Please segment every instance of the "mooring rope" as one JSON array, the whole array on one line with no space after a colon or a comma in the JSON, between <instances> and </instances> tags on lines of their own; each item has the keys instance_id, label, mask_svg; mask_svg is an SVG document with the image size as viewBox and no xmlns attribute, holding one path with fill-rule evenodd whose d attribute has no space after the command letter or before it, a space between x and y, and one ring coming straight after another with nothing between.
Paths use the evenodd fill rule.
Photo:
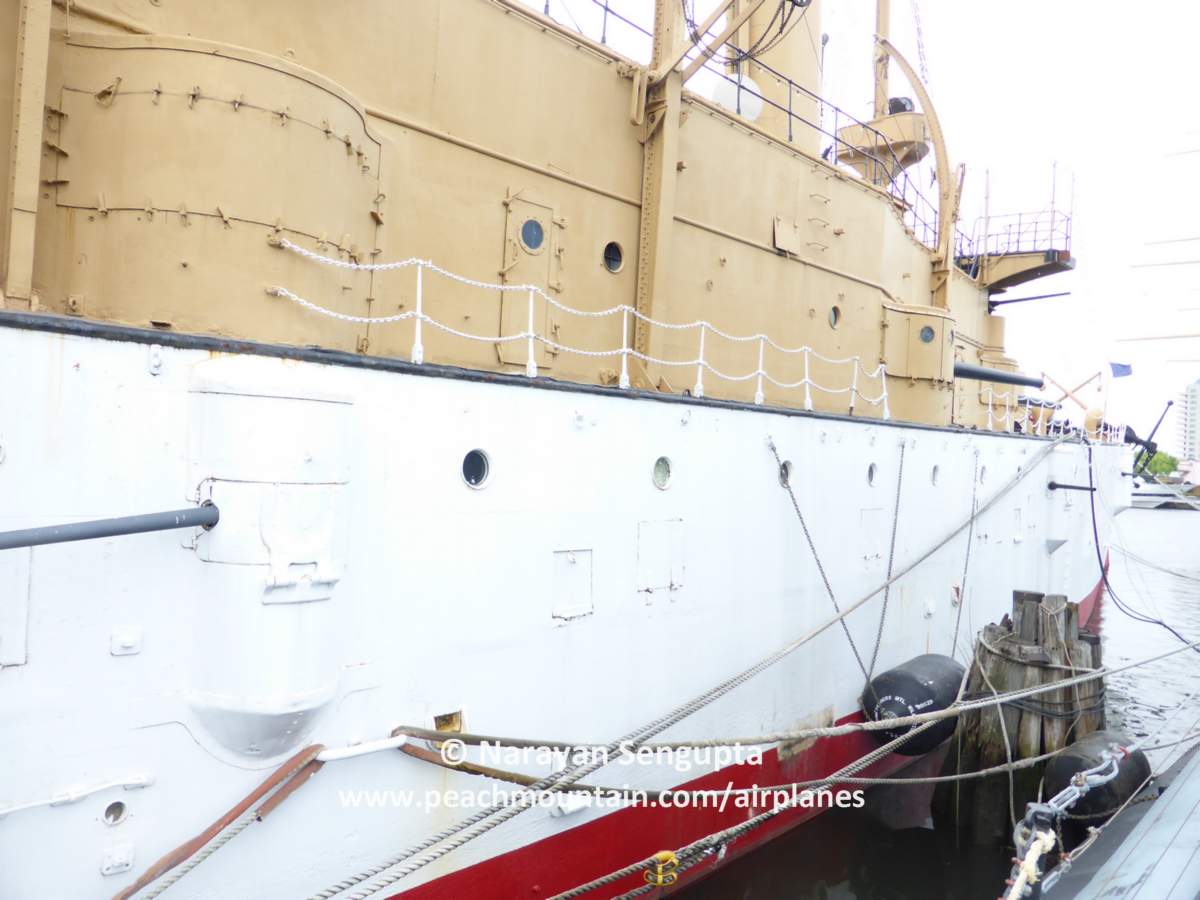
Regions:
<instances>
[{"instance_id":1,"label":"mooring rope","mask_svg":"<svg viewBox=\"0 0 1200 900\"><path fill-rule=\"evenodd\" d=\"M1054 848L1057 839L1054 831L1043 831L1037 833L1035 840L1031 843L1025 856L1019 864L1017 877L1013 879L1009 890L1006 894L1004 900L1020 900L1025 897L1028 885L1036 884L1040 877L1039 861L1042 856L1048 853Z\"/></svg>"},{"instance_id":2,"label":"mooring rope","mask_svg":"<svg viewBox=\"0 0 1200 900\"><path fill-rule=\"evenodd\" d=\"M803 797L811 796L811 789L737 825L709 834L674 851L674 856L684 862L714 850L718 851L730 842L801 803ZM850 776L888 755L900 746L932 727L934 723L927 723L895 738L856 760L829 776L834 783L843 776ZM569 900L612 882L615 872L554 896L549 900ZM959 698L965 689L969 673L965 671L958 690ZM626 867L619 872L627 872L630 867Z\"/></svg>"},{"instance_id":3,"label":"mooring rope","mask_svg":"<svg viewBox=\"0 0 1200 900\"><path fill-rule=\"evenodd\" d=\"M759 827L766 822L799 804L800 796L753 817L738 825L709 834L675 851L674 855L683 862L719 849L734 839ZM850 775L867 767L890 753L899 746L931 727L931 723L897 738L858 759L829 776L835 780L844 775ZM646 866L647 860L623 868L554 896L549 900L571 900L629 875Z\"/></svg>"},{"instance_id":4,"label":"mooring rope","mask_svg":"<svg viewBox=\"0 0 1200 900\"><path fill-rule=\"evenodd\" d=\"M115 895L114 900L127 900L158 882L146 896L157 897L265 814L311 776L320 764L316 759L325 748L320 743L301 749L272 772L259 785L201 833L158 859L138 879Z\"/></svg>"},{"instance_id":5,"label":"mooring rope","mask_svg":"<svg viewBox=\"0 0 1200 900\"><path fill-rule=\"evenodd\" d=\"M1008 775L1008 795L1010 819L1010 825L1015 828L1016 824L1015 809L1015 781L1012 769L1013 757L1013 743L1010 738L1003 709L997 708L996 717L999 723L1005 751L1006 761L1009 766ZM999 693L992 682L986 668L979 659L979 648L977 644L973 650L974 656L973 665L977 667L987 687L991 692L994 698L998 698Z\"/></svg>"},{"instance_id":6,"label":"mooring rope","mask_svg":"<svg viewBox=\"0 0 1200 900\"><path fill-rule=\"evenodd\" d=\"M1060 444L1074 436L1065 433L1047 444L966 521L960 524L885 582L806 635L791 642L742 672L662 717L650 726L635 730L626 738L609 744L609 753L630 742L646 739L680 721L781 660L822 633L922 564L969 526L973 519L986 513L1023 480ZM347 900L363 900L524 811L529 805L512 805L512 801L484 809L376 866L347 878L313 895L309 900L327 900L439 844L444 844L404 865L396 872L384 876L360 891L348 896ZM569 784L584 777L602 765L602 761L581 767L575 766L549 776L529 791L542 790L559 783ZM767 443L776 459L777 466L781 465L773 439Z\"/></svg>"},{"instance_id":7,"label":"mooring rope","mask_svg":"<svg viewBox=\"0 0 1200 900\"><path fill-rule=\"evenodd\" d=\"M1116 550L1124 556L1140 565L1147 567L1181 580L1200 583L1200 576L1183 573L1157 564L1119 545L1112 544L1109 548Z\"/></svg>"},{"instance_id":8,"label":"mooring rope","mask_svg":"<svg viewBox=\"0 0 1200 900\"><path fill-rule=\"evenodd\" d=\"M857 663L865 679L869 682L870 676L840 608L828 576L825 570L789 479L783 485L787 491L818 573ZM784 470L784 463L773 440L769 440L768 445L781 474ZM890 582L884 586L885 597L890 588Z\"/></svg>"},{"instance_id":9,"label":"mooring rope","mask_svg":"<svg viewBox=\"0 0 1200 900\"><path fill-rule=\"evenodd\" d=\"M1033 837L1040 836L1031 825L1035 811L1049 813L1053 817L1071 817L1066 811L1090 788L1115 779L1120 773L1120 760L1139 750L1144 752L1156 747L1149 744L1155 733L1161 733L1174 718L1200 695L1198 688L1182 700L1158 724L1156 732L1146 734L1116 755L1109 753L1106 761L1112 764L1112 772L1095 775L1105 767L1104 763L1076 775L1069 786L1045 804L1031 803L1027 805L1027 814L1021 825ZM1149 799L1138 796L1150 783L1161 775L1165 767L1151 771L1116 809L1091 814L1086 818L1095 818L1103 815L1110 816L1100 825L1089 829L1088 837L1073 850L1062 854L1057 865L1043 874L1037 867L1040 855L1033 856L1034 864L1030 884L1042 878L1042 892L1046 893L1070 870L1073 865L1098 839L1101 833L1113 823L1119 815L1131 806ZM1014 842L1020 848L1022 841L1020 828L1014 828ZM1174 741L1158 747L1172 746L1183 741ZM1200 723L1199 717L1188 730Z\"/></svg>"},{"instance_id":10,"label":"mooring rope","mask_svg":"<svg viewBox=\"0 0 1200 900\"><path fill-rule=\"evenodd\" d=\"M890 580L893 573L902 495L905 448L905 443L903 440L900 445L895 497L886 577ZM863 691L863 707L866 711L867 692L875 693L871 688L871 681L882 643L891 589L890 583L884 590L877 632ZM873 695L871 702L878 703L878 697Z\"/></svg>"},{"instance_id":11,"label":"mooring rope","mask_svg":"<svg viewBox=\"0 0 1200 900\"><path fill-rule=\"evenodd\" d=\"M1067 688L1144 666L1189 650L1200 648L1199 640L1117 666L1086 670L1073 677L954 703L947 708L881 720L873 720L769 733L743 737L694 739L638 745L654 750L765 745L821 738L836 737L863 731L889 731L908 726L925 724L959 716L964 713L1010 703L1043 693ZM584 742L527 739L460 732L442 732L402 725L395 732L423 739L444 740L459 740L465 744L492 744L515 747L532 747L560 750L580 749L601 750L606 746Z\"/></svg>"},{"instance_id":12,"label":"mooring rope","mask_svg":"<svg viewBox=\"0 0 1200 900\"><path fill-rule=\"evenodd\" d=\"M1178 500L1193 509L1200 510L1200 500L1193 496L1184 492L1176 485L1162 481L1158 476L1144 469L1140 476L1148 478L1160 486L1165 488L1177 497Z\"/></svg>"},{"instance_id":13,"label":"mooring rope","mask_svg":"<svg viewBox=\"0 0 1200 900\"><path fill-rule=\"evenodd\" d=\"M206 845L176 869L163 877L144 893L144 900L154 900L198 866L227 844L258 819L257 811L251 811L230 825Z\"/></svg>"},{"instance_id":14,"label":"mooring rope","mask_svg":"<svg viewBox=\"0 0 1200 900\"><path fill-rule=\"evenodd\" d=\"M909 777L862 777L850 776L836 779L832 776L785 783L736 788L691 789L685 788L643 789L624 786L620 787L579 782L548 791L552 793L575 794L590 794L594 796L627 799L634 802L670 802L675 796L693 800L780 792L826 786L833 784L862 786L943 784L980 779L1033 767L1064 752L1067 747L1032 757L969 772L945 775ZM406 746L402 751L413 757L448 770L478 777L490 778L529 787L536 782L535 776L465 762L447 762L436 752Z\"/></svg>"},{"instance_id":15,"label":"mooring rope","mask_svg":"<svg viewBox=\"0 0 1200 900\"><path fill-rule=\"evenodd\" d=\"M957 652L957 643L963 609L967 602L967 579L973 541L976 502L979 480L979 452L977 448L974 457L974 468L972 480L972 491L971 504L972 516L967 537L964 559L963 572L959 589L958 604L956 612L955 625L950 654L952 658Z\"/></svg>"}]
</instances>

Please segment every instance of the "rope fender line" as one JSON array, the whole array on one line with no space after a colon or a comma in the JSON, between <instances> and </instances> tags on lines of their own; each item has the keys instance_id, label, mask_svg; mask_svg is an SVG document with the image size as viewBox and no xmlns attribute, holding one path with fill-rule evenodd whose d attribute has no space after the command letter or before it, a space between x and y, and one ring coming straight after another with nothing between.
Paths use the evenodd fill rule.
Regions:
<instances>
[{"instance_id":1,"label":"rope fender line","mask_svg":"<svg viewBox=\"0 0 1200 900\"><path fill-rule=\"evenodd\" d=\"M301 749L281 765L240 801L199 834L170 851L154 863L132 884L114 895L113 900L127 900L175 868L185 863L233 826L238 826L235 834L279 805L275 800L277 794L287 791L279 802L292 792L288 785L295 779L307 780L320 765L316 760L317 755L325 749L320 743ZM239 822L253 806L265 798L269 798L248 817ZM155 896L170 885L163 885L151 896ZM230 835L223 843L214 848L213 852L234 836Z\"/></svg>"},{"instance_id":2,"label":"rope fender line","mask_svg":"<svg viewBox=\"0 0 1200 900\"><path fill-rule=\"evenodd\" d=\"M1013 830L1013 841L1019 852L1037 837L1047 826L1055 827L1058 818L1076 818L1067 811L1076 801L1094 787L1118 777L1121 763L1139 749L1144 752L1175 746L1200 736L1200 732L1193 730L1200 722L1197 717L1183 738L1159 744L1149 743L1154 733L1150 732L1128 746L1111 745L1101 764L1076 774L1069 785L1048 801L1027 803L1025 819ZM1087 816L1108 816L1100 825L1088 827L1088 838L1069 852L1063 851L1055 867L1042 873L1039 868L1040 856L1033 856L1033 869L1042 882L1042 894L1048 892L1099 839L1101 834L1114 823L1123 811L1136 804L1154 801L1160 794L1141 793L1152 783L1159 779L1168 766L1152 770L1118 807ZM1165 731L1168 724L1200 695L1200 688L1183 699L1158 724L1158 731ZM1015 868L1008 884L1012 884L1019 874ZM1023 868L1020 858L1013 860L1016 867ZM1111 765L1111 774L1103 771Z\"/></svg>"},{"instance_id":3,"label":"rope fender line","mask_svg":"<svg viewBox=\"0 0 1200 900\"><path fill-rule=\"evenodd\" d=\"M1025 896L1028 885L1034 885L1039 881L1040 875L1038 864L1040 858L1054 848L1056 841L1056 837L1053 831L1043 831L1038 833L1018 867L1019 873L1016 878L1009 881L1009 890L1006 894L1005 900L1019 900Z\"/></svg>"},{"instance_id":4,"label":"rope fender line","mask_svg":"<svg viewBox=\"0 0 1200 900\"><path fill-rule=\"evenodd\" d=\"M608 745L608 753L614 752L626 741L641 743L709 704L805 645L926 561L968 527L974 519L986 513L1023 480L1035 471L1040 463L1063 442L1073 439L1075 435L1065 434L1049 442L985 503L922 554L902 568L889 579L808 633L792 641L748 668L649 724ZM309 900L328 900L364 881L398 866L425 850L434 849L355 893L348 895L347 900L363 900L526 810L528 805L514 806L507 804L496 804L462 820L376 866L347 878L313 895ZM528 790L541 790L556 784L571 784L603 766L602 761L584 766L573 766L549 776ZM769 438L768 447L774 449L774 440ZM927 726L922 726L906 738Z\"/></svg>"},{"instance_id":5,"label":"rope fender line","mask_svg":"<svg viewBox=\"0 0 1200 900\"><path fill-rule=\"evenodd\" d=\"M1110 544L1110 549L1115 550L1127 558L1141 565L1158 571L1181 580L1200 583L1200 576L1183 573L1155 563L1127 549L1116 544Z\"/></svg>"},{"instance_id":6,"label":"rope fender line","mask_svg":"<svg viewBox=\"0 0 1200 900\"><path fill-rule=\"evenodd\" d=\"M694 799L723 796L731 797L759 793L768 793L829 786L834 784L863 786L936 784L979 779L1031 767L1062 754L1066 748L975 771L951 775L925 776L912 778L894 777L879 778L848 776L837 778L833 775L796 782L740 788L689 789L685 788L645 789L579 783L547 789L551 792L590 794L609 797L621 797L636 801L663 802L679 796ZM438 753L424 748L405 745L399 750L413 757L451 771L528 786L536 783L536 776L468 762L449 763Z\"/></svg>"},{"instance_id":7,"label":"rope fender line","mask_svg":"<svg viewBox=\"0 0 1200 900\"><path fill-rule=\"evenodd\" d=\"M778 805L772 809L759 814L738 825L707 835L674 851L681 862L678 870L680 874L700 862L713 852L722 853L727 844L786 811L795 808L810 791L805 791L802 795ZM861 770L888 755L904 743L932 727L932 723L927 723L910 732L892 740L834 773L830 777L836 779ZM548 900L570 900L617 880L617 874L638 870L639 866L635 864L553 896ZM623 897L636 897L648 891L645 887L623 895ZM965 673L959 689L960 694L965 688L967 677Z\"/></svg>"},{"instance_id":8,"label":"rope fender line","mask_svg":"<svg viewBox=\"0 0 1200 900\"><path fill-rule=\"evenodd\" d=\"M952 717L991 706L1014 703L1028 697L1106 677L1156 662L1185 651L1200 648L1199 640L1118 666L1087 670L1072 678L985 696L955 704L945 709L876 721L868 721L743 737L689 740L670 742L646 743L638 746L656 750L713 747L751 746L840 736L861 731L888 731L908 725L917 725ZM599 750L606 746L583 742L543 741L459 732L444 732L402 725L394 732L418 738L442 741L454 739L470 745L495 744L502 746L562 750L582 749Z\"/></svg>"},{"instance_id":9,"label":"rope fender line","mask_svg":"<svg viewBox=\"0 0 1200 900\"><path fill-rule=\"evenodd\" d=\"M755 816L738 825L712 833L677 850L676 855L685 861L679 868L680 873L697 864L714 851L723 856L728 843L797 805L810 791L806 792ZM927 722L906 733L891 740L867 754L848 764L830 776L835 779L852 775L886 756L905 743L933 727L934 722ZM606 884L613 875L608 875L554 896L549 900L570 900ZM954 702L961 700L970 677L970 668L963 672ZM638 896L647 892L646 887L624 894L619 900Z\"/></svg>"}]
</instances>

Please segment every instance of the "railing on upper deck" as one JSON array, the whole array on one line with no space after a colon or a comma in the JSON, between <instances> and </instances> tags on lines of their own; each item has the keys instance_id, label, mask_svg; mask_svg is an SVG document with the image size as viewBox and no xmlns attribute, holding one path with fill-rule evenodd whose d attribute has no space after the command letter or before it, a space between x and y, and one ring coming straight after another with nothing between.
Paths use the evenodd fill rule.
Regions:
<instances>
[{"instance_id":1,"label":"railing on upper deck","mask_svg":"<svg viewBox=\"0 0 1200 900\"><path fill-rule=\"evenodd\" d=\"M1013 391L997 392L991 385L983 387L983 401L986 411L986 430L1012 432L1043 436L1058 436L1066 434L1085 434L1084 429L1064 418L1054 417L1055 409L1020 395ZM1086 433L1088 438L1104 443L1123 443L1125 431L1124 424L1101 421L1094 428Z\"/></svg>"},{"instance_id":2,"label":"railing on upper deck","mask_svg":"<svg viewBox=\"0 0 1200 900\"><path fill-rule=\"evenodd\" d=\"M960 230L956 234L955 257L958 267L974 278L979 273L984 257L996 257L1012 254L1057 251L1070 251L1072 239L1072 217L1070 213L1052 207L1034 213L1018 213L977 219L970 235Z\"/></svg>"},{"instance_id":3,"label":"railing on upper deck","mask_svg":"<svg viewBox=\"0 0 1200 900\"><path fill-rule=\"evenodd\" d=\"M1019 213L990 218L987 223L987 233L983 235L975 251L995 255L1035 252L1050 250L1071 250L1072 222L1070 215L1053 208L1035 213Z\"/></svg>"},{"instance_id":4,"label":"railing on upper deck","mask_svg":"<svg viewBox=\"0 0 1200 900\"><path fill-rule=\"evenodd\" d=\"M924 196L901 163L888 138L876 129L829 102L776 70L760 62L749 63L755 72L765 74L787 89L788 104L781 104L746 86L740 65L733 75L710 63L705 66L706 70L735 87L735 112L740 115L742 94L754 95L761 103L787 115L787 140L792 143L798 130L806 129L817 133L823 145L821 158L841 169L838 159L842 151L851 151L866 161L866 181L884 189L898 201L905 225L922 244L936 250L938 230L938 208ZM856 126L872 138L871 146L851 144L841 137L842 128ZM816 104L818 111L818 122L813 122L795 111L793 100L798 97Z\"/></svg>"},{"instance_id":5,"label":"railing on upper deck","mask_svg":"<svg viewBox=\"0 0 1200 900\"><path fill-rule=\"evenodd\" d=\"M600 310L581 310L563 304L537 286L487 283L450 272L426 260L411 258L395 262L365 263L328 257L281 238L271 238L274 245L317 263L349 270L380 271L414 268L414 309L396 315L376 317L350 315L325 308L280 286L268 288L269 295L285 298L314 313L349 323L379 326L408 321L414 322L410 361L418 365L424 362L423 327L428 326L462 340L490 344L513 344L526 347L526 376L538 378L538 345L552 351L596 358L619 358L618 386L624 390L631 386L629 358L662 366L694 370L695 380L689 392L695 397L704 397L706 375L730 383L755 383L754 404L765 404L768 385L790 399L796 390L803 393L791 404L814 410L813 393L846 396L845 413L854 415L859 402L878 407L883 419L890 419L886 368L882 362L870 370L857 355L839 359L825 357L808 346L784 347L766 334L732 335L704 320L676 324L652 319L627 304ZM427 272L466 286L492 292L515 292L526 295L528 306L526 329L512 334L482 335L461 331L431 316L425 276ZM572 347L537 331L536 301L538 297L564 314L593 319L620 316L621 328L620 346L601 349ZM652 333L695 331L697 336L696 356L685 359L671 359L643 354L632 347L634 321L641 322ZM712 340L747 346L757 363L753 369L739 373L724 372L712 364ZM811 376L814 362L825 368L848 366L847 377L840 387L825 386ZM800 379L786 380L774 377L768 367L768 353L791 361L786 368L803 372ZM862 391L863 380L876 382L878 393L873 396Z\"/></svg>"},{"instance_id":6,"label":"railing on upper deck","mask_svg":"<svg viewBox=\"0 0 1200 900\"><path fill-rule=\"evenodd\" d=\"M887 191L897 202L905 225L917 240L930 249L936 249L938 230L938 207L922 193L902 165L889 140L877 130L776 70L756 60L736 66L733 73L727 72L722 64L710 60L704 64L704 71L734 87L734 112L741 116L743 99L753 97L763 105L786 115L788 143L794 141L798 134L817 133L822 159L845 172L837 160L841 151L852 151L866 162L867 170L865 180ZM628 30L649 53L649 43L653 38L652 31L612 9L609 0L588 0L601 11L599 34L596 38L602 44L610 44L610 29L619 27ZM787 91L787 104L770 99L748 84L742 70L750 65L753 72L773 79ZM849 126L857 126L874 141L873 146L855 146L841 137L840 131ZM817 109L817 122L812 121L796 111L796 105L805 106L815 102ZM563 26L584 33L577 22L555 19ZM542 9L547 16L552 16L552 5L547 1Z\"/></svg>"},{"instance_id":7,"label":"railing on upper deck","mask_svg":"<svg viewBox=\"0 0 1200 900\"><path fill-rule=\"evenodd\" d=\"M425 363L423 329L427 326L465 341L489 344L511 344L526 347L525 375L531 379L539 378L538 345L554 352L594 358L619 358L618 387L631 388L630 358L657 365L694 371L695 382L687 392L696 397L705 397L707 376L730 384L754 382L754 404L765 404L767 387L785 404L814 410L814 393L846 396L845 413L855 415L860 402L876 407L884 420L890 419L887 372L882 361L870 370L857 355L839 359L825 357L808 346L784 347L765 334L732 335L703 320L676 324L655 320L625 304L601 310L580 310L561 303L537 286L488 283L452 273L426 260L414 258L384 263L360 263L352 259L332 258L279 237L271 237L271 244L316 263L350 270L379 271L413 268L415 308L392 316L355 316L327 309L280 286L267 288L267 294L288 300L313 313L348 323L381 326L412 321L413 329L410 358L415 365ZM426 273L469 287L490 292L517 292L525 295L528 306L525 331L493 335L464 332L430 315L431 301ZM1084 433L1065 419L1054 418L1054 408L1011 391L997 392L990 384L981 387L980 402L985 408L987 430L1042 436ZM572 347L537 330L537 297L565 314L589 318L620 317L620 345L603 349ZM631 346L634 322L640 322L652 333L695 331L697 338L695 357L670 359L642 353ZM724 372L711 363L713 340L746 346L757 365L741 373ZM1104 443L1121 443L1125 435L1123 426L1101 421L1086 436ZM832 367L848 366L844 382L837 387L820 384L812 375L812 367L819 365L828 373ZM786 368L803 372L800 379L786 380L773 376L768 367L768 354L789 361ZM873 396L863 392L863 381L875 382L879 392Z\"/></svg>"},{"instance_id":8,"label":"railing on upper deck","mask_svg":"<svg viewBox=\"0 0 1200 900\"><path fill-rule=\"evenodd\" d=\"M990 256L1058 250L1070 251L1072 240L1072 214L1052 206L1041 211L1016 213L977 219L970 234L959 230L956 243L956 257L962 259L986 255Z\"/></svg>"}]
</instances>

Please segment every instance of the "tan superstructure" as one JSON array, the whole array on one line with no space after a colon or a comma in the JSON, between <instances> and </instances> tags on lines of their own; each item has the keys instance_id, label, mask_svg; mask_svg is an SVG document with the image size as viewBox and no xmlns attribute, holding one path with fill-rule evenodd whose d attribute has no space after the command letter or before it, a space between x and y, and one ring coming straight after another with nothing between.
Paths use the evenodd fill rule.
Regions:
<instances>
[{"instance_id":1,"label":"tan superstructure","mask_svg":"<svg viewBox=\"0 0 1200 900\"><path fill-rule=\"evenodd\" d=\"M409 358L414 320L384 325L341 321L313 314L267 292L278 284L332 311L378 319L414 309L414 270L362 271L320 266L276 246L280 237L337 260L364 263L419 257L477 281L537 285L562 306L592 312L626 304L661 323L704 321L731 335L767 334L778 344L885 366L891 416L929 423L983 426L989 421L986 388L952 377L955 359L1005 370L1003 320L987 313L988 289L1066 262L1062 247L1038 248L973 267L956 262L954 221L959 182L929 107L837 126L836 165L822 158L817 49L819 2L801 11L810 20L746 69L769 103L755 122L687 90L694 54L676 59L690 41L677 0L658 0L653 60L645 67L510 0L414 0L351 3L142 0L0 0L0 93L0 120L13 123L0 155L7 185L0 213L3 306L181 332L195 332ZM536 297L537 374L588 383L616 384L617 359L555 351L553 345L596 351L628 345L653 360L691 360L697 355L697 331L566 312ZM510 336L527 328L529 301L523 292L488 291L442 278L425 284L422 312L459 331ZM808 354L758 359L763 343L709 337L703 356L717 370L743 374L765 365L775 379L846 387L845 370ZM526 371L524 344L470 341L427 327L424 361L495 370ZM939 163L939 220L922 230L896 181L931 145ZM691 387L691 370L632 358L633 385L678 392ZM753 43L779 3L741 0L729 10ZM756 382L707 379L709 396L752 401ZM846 413L847 395L814 391L814 408ZM799 406L803 398L771 386L765 402ZM880 416L881 406L861 403L854 414Z\"/></svg>"}]
</instances>

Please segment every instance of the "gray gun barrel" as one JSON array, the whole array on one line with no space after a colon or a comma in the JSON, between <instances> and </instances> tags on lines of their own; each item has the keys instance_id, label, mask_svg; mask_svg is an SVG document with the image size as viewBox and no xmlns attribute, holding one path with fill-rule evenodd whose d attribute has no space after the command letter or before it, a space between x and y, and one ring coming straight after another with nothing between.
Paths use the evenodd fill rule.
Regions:
<instances>
[{"instance_id":1,"label":"gray gun barrel","mask_svg":"<svg viewBox=\"0 0 1200 900\"><path fill-rule=\"evenodd\" d=\"M212 528L219 520L219 508L209 503L201 506L170 511L33 528L0 533L0 550L10 549L142 533L197 527Z\"/></svg>"},{"instance_id":2,"label":"gray gun barrel","mask_svg":"<svg viewBox=\"0 0 1200 900\"><path fill-rule=\"evenodd\" d=\"M1011 372L972 365L960 362L954 362L954 377L959 378L965 378L998 383L1032 387L1040 389L1044 387L1043 379Z\"/></svg>"}]
</instances>

